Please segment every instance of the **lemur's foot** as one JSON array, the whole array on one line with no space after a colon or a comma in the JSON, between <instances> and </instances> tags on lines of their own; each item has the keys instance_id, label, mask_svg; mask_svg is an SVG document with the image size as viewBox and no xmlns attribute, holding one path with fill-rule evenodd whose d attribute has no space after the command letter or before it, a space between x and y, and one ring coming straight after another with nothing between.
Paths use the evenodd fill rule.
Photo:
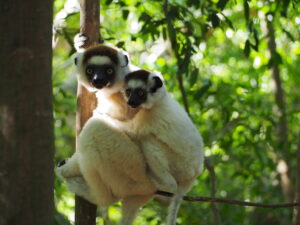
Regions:
<instances>
[{"instance_id":1,"label":"lemur's foot","mask_svg":"<svg viewBox=\"0 0 300 225\"><path fill-rule=\"evenodd\" d=\"M79 176L78 177L74 177L65 179L67 186L70 191L83 198L94 204L96 204L95 198L92 196L90 188L87 184L83 177Z\"/></svg>"},{"instance_id":2,"label":"lemur's foot","mask_svg":"<svg viewBox=\"0 0 300 225\"><path fill-rule=\"evenodd\" d=\"M66 159L61 161L57 164L57 166L56 171L57 175L63 178L64 178L68 177L66 176L67 172L66 174L67 167L66 165L68 161L68 159Z\"/></svg>"},{"instance_id":3,"label":"lemur's foot","mask_svg":"<svg viewBox=\"0 0 300 225\"><path fill-rule=\"evenodd\" d=\"M63 160L59 162L57 166L59 167L63 166L66 162L66 160Z\"/></svg>"}]
</instances>

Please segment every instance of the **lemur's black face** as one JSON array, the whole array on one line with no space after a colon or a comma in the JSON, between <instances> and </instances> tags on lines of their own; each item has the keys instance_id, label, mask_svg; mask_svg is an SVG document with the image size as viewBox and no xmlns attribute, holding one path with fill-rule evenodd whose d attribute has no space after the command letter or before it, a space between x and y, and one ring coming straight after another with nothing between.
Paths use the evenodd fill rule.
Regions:
<instances>
[{"instance_id":1,"label":"lemur's black face","mask_svg":"<svg viewBox=\"0 0 300 225\"><path fill-rule=\"evenodd\" d=\"M107 86L111 86L115 78L115 71L114 66L109 64L99 65L94 64L90 64L86 66L86 68L85 72L88 79L92 86L98 89L100 89Z\"/></svg>"},{"instance_id":2,"label":"lemur's black face","mask_svg":"<svg viewBox=\"0 0 300 225\"><path fill-rule=\"evenodd\" d=\"M112 87L116 81L117 77L122 75L121 73L125 70L126 72L126 66L128 65L129 61L126 54L124 54L118 50L108 46L103 45L99 45L87 49L82 53L78 55L78 59L75 59L75 63L79 71L80 80L89 88L100 89L107 87L108 88ZM123 56L124 58L120 58Z\"/></svg>"},{"instance_id":3,"label":"lemur's black face","mask_svg":"<svg viewBox=\"0 0 300 225\"><path fill-rule=\"evenodd\" d=\"M154 95L158 89L162 87L163 84L161 79L157 76L155 76L150 79L150 72L145 70L137 70L126 75L125 80L125 97L127 101L127 104L134 108L137 108L151 99L152 95Z\"/></svg>"},{"instance_id":4,"label":"lemur's black face","mask_svg":"<svg viewBox=\"0 0 300 225\"><path fill-rule=\"evenodd\" d=\"M128 99L127 104L131 106L132 108L136 108L147 101L147 90L143 88L138 87L136 88L127 88L125 91L126 98Z\"/></svg>"}]
</instances>

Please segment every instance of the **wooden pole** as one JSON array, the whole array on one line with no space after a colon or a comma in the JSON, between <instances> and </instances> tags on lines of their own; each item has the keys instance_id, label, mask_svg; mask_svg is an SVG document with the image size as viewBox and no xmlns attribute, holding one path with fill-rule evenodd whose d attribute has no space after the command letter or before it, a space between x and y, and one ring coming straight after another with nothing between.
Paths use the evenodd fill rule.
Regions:
<instances>
[{"instance_id":1,"label":"wooden pole","mask_svg":"<svg viewBox=\"0 0 300 225\"><path fill-rule=\"evenodd\" d=\"M80 32L85 34L88 38L85 46L82 47L86 48L98 44L99 40L100 15L99 14L99 0L80 0L80 5L81 9L80 14ZM91 117L92 113L96 106L96 99L95 94L87 91L82 85L78 84L77 97L77 110L76 121L77 141L79 134L87 120ZM90 203L78 196L76 196L75 201L75 225L96 225L96 206Z\"/></svg>"}]
</instances>

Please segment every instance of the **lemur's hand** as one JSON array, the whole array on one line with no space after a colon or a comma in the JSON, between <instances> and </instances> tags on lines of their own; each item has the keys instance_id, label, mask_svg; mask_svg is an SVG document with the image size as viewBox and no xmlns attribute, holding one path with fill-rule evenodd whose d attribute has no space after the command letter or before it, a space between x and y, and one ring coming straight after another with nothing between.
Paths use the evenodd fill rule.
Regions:
<instances>
[{"instance_id":1,"label":"lemur's hand","mask_svg":"<svg viewBox=\"0 0 300 225\"><path fill-rule=\"evenodd\" d=\"M89 39L87 35L83 33L77 33L79 34L75 35L74 40L74 46L77 51L77 52L81 52L84 51L84 48L83 48L88 40Z\"/></svg>"}]
</instances>

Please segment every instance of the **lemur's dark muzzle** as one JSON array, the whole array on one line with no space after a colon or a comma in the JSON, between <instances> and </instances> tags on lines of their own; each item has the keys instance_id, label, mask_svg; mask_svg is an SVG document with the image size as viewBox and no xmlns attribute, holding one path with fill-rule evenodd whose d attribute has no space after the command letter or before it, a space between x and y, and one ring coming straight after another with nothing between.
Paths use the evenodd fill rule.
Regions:
<instances>
[{"instance_id":1,"label":"lemur's dark muzzle","mask_svg":"<svg viewBox=\"0 0 300 225\"><path fill-rule=\"evenodd\" d=\"M140 106L141 104L141 102L139 101L133 100L135 99L130 98L127 103L127 104L133 108L136 108Z\"/></svg>"},{"instance_id":2,"label":"lemur's dark muzzle","mask_svg":"<svg viewBox=\"0 0 300 225\"><path fill-rule=\"evenodd\" d=\"M109 82L106 78L105 80L105 76L102 74L95 74L93 77L91 82L92 84L95 88L100 89L106 86Z\"/></svg>"}]
</instances>

